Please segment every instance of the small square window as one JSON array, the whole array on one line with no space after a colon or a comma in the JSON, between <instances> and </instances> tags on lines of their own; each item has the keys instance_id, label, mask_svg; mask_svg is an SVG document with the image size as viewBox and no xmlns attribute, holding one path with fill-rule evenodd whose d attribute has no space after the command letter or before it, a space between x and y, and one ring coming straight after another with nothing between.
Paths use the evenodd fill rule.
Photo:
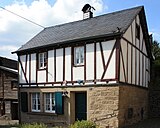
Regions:
<instances>
[{"instance_id":1,"label":"small square window","mask_svg":"<svg viewBox=\"0 0 160 128\"><path fill-rule=\"evenodd\" d=\"M41 53L39 53L39 69L43 69L46 68L47 64L47 53L45 52Z\"/></svg>"},{"instance_id":2,"label":"small square window","mask_svg":"<svg viewBox=\"0 0 160 128\"><path fill-rule=\"evenodd\" d=\"M11 81L11 89L15 90L16 88L17 90L18 85L18 81L14 80L15 81Z\"/></svg>"},{"instance_id":3,"label":"small square window","mask_svg":"<svg viewBox=\"0 0 160 128\"><path fill-rule=\"evenodd\" d=\"M75 47L74 50L74 64L77 65L83 65L84 63L84 47L83 46L81 47Z\"/></svg>"}]
</instances>

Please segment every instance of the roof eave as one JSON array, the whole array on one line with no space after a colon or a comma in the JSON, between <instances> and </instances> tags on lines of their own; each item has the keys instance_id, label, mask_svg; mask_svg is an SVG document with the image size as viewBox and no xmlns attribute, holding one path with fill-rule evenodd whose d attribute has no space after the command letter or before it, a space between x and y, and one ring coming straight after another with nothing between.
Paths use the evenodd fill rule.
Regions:
<instances>
[{"instance_id":1,"label":"roof eave","mask_svg":"<svg viewBox=\"0 0 160 128\"><path fill-rule=\"evenodd\" d=\"M52 45L53 48L58 46L63 45L61 46L68 44L73 44L75 42L86 41L86 42L90 40L94 40L102 38L117 38L122 36L123 33L124 35L124 30L123 32L119 32L107 34L94 36L82 38L78 39L70 40L62 42L55 43L53 44L45 45L37 47L26 49L22 50L18 50L10 53L15 54L16 53L18 55L22 53L32 51L36 49L40 49L46 47L44 48L49 47L51 47Z\"/></svg>"}]
</instances>

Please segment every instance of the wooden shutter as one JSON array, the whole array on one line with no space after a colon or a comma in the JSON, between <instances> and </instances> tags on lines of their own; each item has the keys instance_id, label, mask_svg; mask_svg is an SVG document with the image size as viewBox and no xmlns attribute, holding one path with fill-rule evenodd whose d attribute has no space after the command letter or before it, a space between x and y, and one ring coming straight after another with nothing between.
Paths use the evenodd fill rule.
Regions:
<instances>
[{"instance_id":1,"label":"wooden shutter","mask_svg":"<svg viewBox=\"0 0 160 128\"><path fill-rule=\"evenodd\" d=\"M64 113L64 108L63 101L62 92L55 92L55 108L56 114L60 114L60 115Z\"/></svg>"},{"instance_id":2,"label":"wooden shutter","mask_svg":"<svg viewBox=\"0 0 160 128\"><path fill-rule=\"evenodd\" d=\"M28 96L27 92L21 92L21 100L20 98L21 102L21 111L24 112L28 112Z\"/></svg>"}]
</instances>

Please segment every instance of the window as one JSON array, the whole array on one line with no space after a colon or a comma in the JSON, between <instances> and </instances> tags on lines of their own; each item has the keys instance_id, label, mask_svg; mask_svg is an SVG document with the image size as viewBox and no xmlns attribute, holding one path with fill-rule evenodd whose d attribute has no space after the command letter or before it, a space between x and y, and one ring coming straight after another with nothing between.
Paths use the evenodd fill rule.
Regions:
<instances>
[{"instance_id":1,"label":"window","mask_svg":"<svg viewBox=\"0 0 160 128\"><path fill-rule=\"evenodd\" d=\"M46 68L47 62L47 52L42 52L44 53L39 53L39 69L43 69Z\"/></svg>"},{"instance_id":2,"label":"window","mask_svg":"<svg viewBox=\"0 0 160 128\"><path fill-rule=\"evenodd\" d=\"M136 25L136 38L139 39L140 39L140 27L137 23Z\"/></svg>"},{"instance_id":3,"label":"window","mask_svg":"<svg viewBox=\"0 0 160 128\"><path fill-rule=\"evenodd\" d=\"M133 116L133 108L128 108L128 119L131 119Z\"/></svg>"},{"instance_id":4,"label":"window","mask_svg":"<svg viewBox=\"0 0 160 128\"><path fill-rule=\"evenodd\" d=\"M11 89L16 90L17 90L18 82L19 81L14 80L12 81L11 82Z\"/></svg>"},{"instance_id":5,"label":"window","mask_svg":"<svg viewBox=\"0 0 160 128\"><path fill-rule=\"evenodd\" d=\"M32 110L31 108L32 111L39 112L40 110L40 93L33 93L31 94L32 102Z\"/></svg>"},{"instance_id":6,"label":"window","mask_svg":"<svg viewBox=\"0 0 160 128\"><path fill-rule=\"evenodd\" d=\"M75 47L74 50L74 64L77 65L83 65L84 63L84 47Z\"/></svg>"},{"instance_id":7,"label":"window","mask_svg":"<svg viewBox=\"0 0 160 128\"><path fill-rule=\"evenodd\" d=\"M45 93L45 112L51 112L55 113L55 97L54 93Z\"/></svg>"}]
</instances>

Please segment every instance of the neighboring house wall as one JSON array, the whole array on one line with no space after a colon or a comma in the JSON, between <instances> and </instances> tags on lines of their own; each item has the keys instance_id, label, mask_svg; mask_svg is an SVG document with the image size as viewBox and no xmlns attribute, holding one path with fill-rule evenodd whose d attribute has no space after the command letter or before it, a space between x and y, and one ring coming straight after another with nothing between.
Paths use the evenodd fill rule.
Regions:
<instances>
[{"instance_id":1,"label":"neighboring house wall","mask_svg":"<svg viewBox=\"0 0 160 128\"><path fill-rule=\"evenodd\" d=\"M9 59L0 57L0 119L9 119L18 120L18 88L17 90L18 84L18 72L16 70L17 66L17 62Z\"/></svg>"}]
</instances>

